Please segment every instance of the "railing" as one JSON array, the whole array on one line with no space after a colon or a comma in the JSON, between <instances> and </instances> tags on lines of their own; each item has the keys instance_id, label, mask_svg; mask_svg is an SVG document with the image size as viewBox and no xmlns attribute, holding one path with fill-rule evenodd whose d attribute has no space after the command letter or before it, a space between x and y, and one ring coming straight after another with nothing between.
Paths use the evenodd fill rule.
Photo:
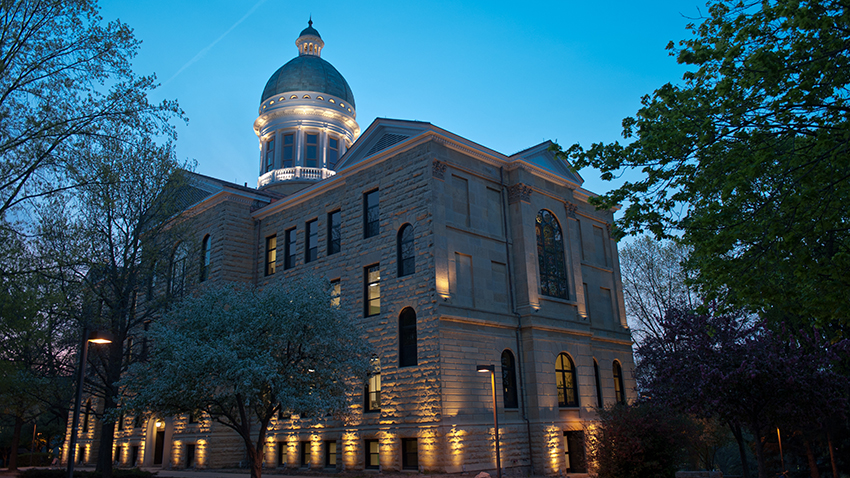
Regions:
<instances>
[{"instance_id":1,"label":"railing","mask_svg":"<svg viewBox=\"0 0 850 478\"><path fill-rule=\"evenodd\" d=\"M258 180L258 188L272 183L296 179L301 180L311 180L316 181L328 178L336 174L334 171L325 168L321 168L299 167L278 169L271 171L260 176Z\"/></svg>"}]
</instances>

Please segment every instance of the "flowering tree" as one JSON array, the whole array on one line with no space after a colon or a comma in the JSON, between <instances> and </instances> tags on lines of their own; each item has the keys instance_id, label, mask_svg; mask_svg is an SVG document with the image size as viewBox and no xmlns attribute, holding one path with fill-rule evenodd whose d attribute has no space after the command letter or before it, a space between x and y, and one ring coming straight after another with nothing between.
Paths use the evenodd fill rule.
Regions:
<instances>
[{"instance_id":1,"label":"flowering tree","mask_svg":"<svg viewBox=\"0 0 850 478\"><path fill-rule=\"evenodd\" d=\"M763 444L766 432L780 425L817 426L829 417L847 410L848 402L846 391L850 378L839 369L850 353L850 341L828 342L817 331L789 333L785 330L774 331L742 314L699 314L674 308L669 310L661 322L664 333L661 337L650 337L636 350L640 360L637 372L647 394L654 400L700 416L718 418L729 426L739 444L745 476L747 472L742 429L748 430L755 439L755 450L760 478L767 477Z\"/></svg>"},{"instance_id":2,"label":"flowering tree","mask_svg":"<svg viewBox=\"0 0 850 478\"><path fill-rule=\"evenodd\" d=\"M348 409L347 392L351 390L352 380L365 379L369 366L370 350L362 332L336 307L332 306L327 283L318 279L307 278L268 287L261 291L246 286L228 285L206 287L199 295L185 299L164 317L153 324L150 334L152 346L149 361L134 365L123 382L134 397L124 405L138 413L147 410L169 414L188 413L199 410L208 414L211 419L236 431L244 441L250 462L252 478L261 477L267 429L271 420L280 409L319 417L329 413L344 414ZM259 426L257 432L251 428L254 422Z\"/></svg>"}]
</instances>

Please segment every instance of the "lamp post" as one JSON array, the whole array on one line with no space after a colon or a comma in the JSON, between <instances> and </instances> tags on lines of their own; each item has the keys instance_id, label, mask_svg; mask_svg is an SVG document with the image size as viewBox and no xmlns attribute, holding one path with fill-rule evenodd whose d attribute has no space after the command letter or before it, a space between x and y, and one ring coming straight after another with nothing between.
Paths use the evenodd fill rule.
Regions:
<instances>
[{"instance_id":1,"label":"lamp post","mask_svg":"<svg viewBox=\"0 0 850 478\"><path fill-rule=\"evenodd\" d=\"M495 442L496 454L497 474L498 478L502 478L500 455L499 433L499 429L497 413L497 407L495 387L495 366L491 364L489 365L478 365L476 370L480 373L485 373L489 371L491 380L491 387L493 407L493 413L495 429Z\"/></svg>"},{"instance_id":2,"label":"lamp post","mask_svg":"<svg viewBox=\"0 0 850 478\"><path fill-rule=\"evenodd\" d=\"M89 342L97 344L107 344L112 342L112 335L107 332L99 331L89 331L85 326L83 329L83 339L81 347L80 360L78 367L77 383L72 420L72 425L71 434L68 452L68 478L73 478L74 464L76 457L76 445L79 422L79 417L82 398L82 391L88 352L88 346Z\"/></svg>"}]
</instances>

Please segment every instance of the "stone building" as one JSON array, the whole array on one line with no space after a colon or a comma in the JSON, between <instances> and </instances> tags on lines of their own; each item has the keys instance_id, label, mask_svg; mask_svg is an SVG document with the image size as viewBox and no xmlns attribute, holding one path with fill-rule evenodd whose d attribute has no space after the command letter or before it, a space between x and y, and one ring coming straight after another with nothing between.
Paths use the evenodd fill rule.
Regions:
<instances>
[{"instance_id":1,"label":"stone building","mask_svg":"<svg viewBox=\"0 0 850 478\"><path fill-rule=\"evenodd\" d=\"M553 156L546 141L509 157L428 123L377 118L361 135L352 92L343 76L320 56L325 44L312 24L297 38L298 56L275 72L264 89L254 127L261 146L259 180L255 189L200 175L191 177L197 200L185 213L194 220L197 255L177 246L168 288L205 280L235 280L267 286L305 273L330 279L341 306L355 322L363 323L376 352L374 371L347 424L280 415L270 428L265 468L286 466L338 470L412 470L454 473L496 469L491 379L475 370L479 364L495 364L501 464L508 471L543 474L584 473L582 432L595 415L592 408L633 398L631 339L626 323L616 244L610 236L612 211L595 211L581 177ZM178 416L147 419L124 417L116 432L115 459L120 466L233 467L246 458L238 435L204 417ZM96 437L90 432L80 439L82 459L91 461Z\"/></svg>"}]
</instances>

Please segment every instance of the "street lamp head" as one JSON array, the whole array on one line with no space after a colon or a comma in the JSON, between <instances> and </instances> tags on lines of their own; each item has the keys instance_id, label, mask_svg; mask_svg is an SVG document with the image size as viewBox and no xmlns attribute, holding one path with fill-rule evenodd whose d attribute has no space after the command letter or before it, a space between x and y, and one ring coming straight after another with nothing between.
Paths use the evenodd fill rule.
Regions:
<instances>
[{"instance_id":1,"label":"street lamp head","mask_svg":"<svg viewBox=\"0 0 850 478\"><path fill-rule=\"evenodd\" d=\"M113 335L106 331L93 330L89 334L87 341L97 344L105 344L112 343L113 339Z\"/></svg>"},{"instance_id":2,"label":"street lamp head","mask_svg":"<svg viewBox=\"0 0 850 478\"><path fill-rule=\"evenodd\" d=\"M477 372L483 373L488 372L494 372L495 368L495 366L491 364L489 365L477 365Z\"/></svg>"}]
</instances>

